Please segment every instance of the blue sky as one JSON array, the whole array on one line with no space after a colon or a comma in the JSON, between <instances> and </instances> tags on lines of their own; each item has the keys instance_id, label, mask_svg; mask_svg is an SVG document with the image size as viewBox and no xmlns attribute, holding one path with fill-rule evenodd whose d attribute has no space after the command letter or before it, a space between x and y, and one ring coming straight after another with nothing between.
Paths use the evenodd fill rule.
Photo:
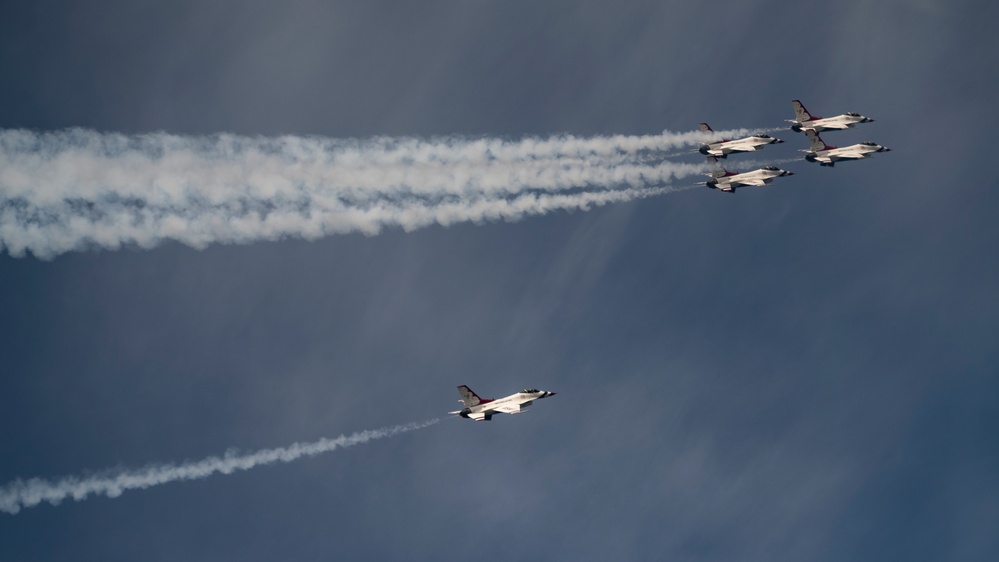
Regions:
<instances>
[{"instance_id":1,"label":"blue sky","mask_svg":"<svg viewBox=\"0 0 999 562\"><path fill-rule=\"evenodd\" d=\"M998 549L993 523L999 518L999 410L997 184L989 150L996 113L994 7L929 1L832 3L522 2L341 3L107 2L95 7L53 1L0 7L0 127L50 131L73 127L125 133L319 135L334 138L642 134L693 130L701 120L720 128L782 126L796 97L819 115L858 111L878 121L823 137L835 145L875 139L894 152L828 169L800 161L783 164L797 175L732 195L697 189L592 210L499 222L243 244L68 252L49 261L0 255L0 381L0 486L17 478L54 478L273 447L441 416L456 406L456 384L499 396L530 386L559 392L526 415L480 423L458 420L313 458L229 475L0 514L0 558L14 560L460 559L479 554L521 559L816 560L984 560ZM781 130L785 143L763 153L776 159L792 158L805 140Z\"/></svg>"}]
</instances>

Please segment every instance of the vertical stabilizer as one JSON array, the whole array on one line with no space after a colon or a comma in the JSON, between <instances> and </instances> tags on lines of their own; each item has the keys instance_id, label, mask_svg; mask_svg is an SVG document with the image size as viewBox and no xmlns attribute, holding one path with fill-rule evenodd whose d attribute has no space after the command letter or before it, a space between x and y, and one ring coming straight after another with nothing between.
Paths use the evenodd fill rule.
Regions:
<instances>
[{"instance_id":1,"label":"vertical stabilizer","mask_svg":"<svg viewBox=\"0 0 999 562\"><path fill-rule=\"evenodd\" d=\"M457 387L462 401L466 407L472 407L483 403L493 401L490 399L482 399L473 391L468 386L462 385Z\"/></svg>"},{"instance_id":2,"label":"vertical stabilizer","mask_svg":"<svg viewBox=\"0 0 999 562\"><path fill-rule=\"evenodd\" d=\"M700 131L705 132L713 132L713 131L710 126L706 123L699 123L699 127Z\"/></svg>"},{"instance_id":3,"label":"vertical stabilizer","mask_svg":"<svg viewBox=\"0 0 999 562\"><path fill-rule=\"evenodd\" d=\"M817 133L811 130L804 132L810 143L810 147L813 152L817 152L837 148L826 144Z\"/></svg>"},{"instance_id":4,"label":"vertical stabilizer","mask_svg":"<svg viewBox=\"0 0 999 562\"><path fill-rule=\"evenodd\" d=\"M795 114L797 121L802 122L810 121L818 118L810 114L804 106L799 100L793 100L792 104Z\"/></svg>"}]
</instances>

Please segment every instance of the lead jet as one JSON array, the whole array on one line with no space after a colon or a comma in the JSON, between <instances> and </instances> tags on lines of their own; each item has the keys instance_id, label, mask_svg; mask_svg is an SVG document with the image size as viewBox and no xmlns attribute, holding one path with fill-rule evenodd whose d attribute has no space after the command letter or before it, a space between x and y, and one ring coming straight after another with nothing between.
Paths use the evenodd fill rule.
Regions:
<instances>
[{"instance_id":1,"label":"lead jet","mask_svg":"<svg viewBox=\"0 0 999 562\"><path fill-rule=\"evenodd\" d=\"M501 413L510 414L518 414L523 412L536 400L556 395L556 393L529 388L512 395L498 399L481 398L467 386L463 385L457 387L461 397L460 401L465 405L463 409L448 413L458 415L463 418L470 418L477 421L490 421L493 415Z\"/></svg>"},{"instance_id":2,"label":"lead jet","mask_svg":"<svg viewBox=\"0 0 999 562\"><path fill-rule=\"evenodd\" d=\"M765 146L771 144L783 143L784 141L765 134L756 134L742 139L730 140L726 139L706 144L699 148L700 153L710 157L725 158L731 153L748 152L761 150ZM700 130L703 132L714 132L707 123L699 123Z\"/></svg>"},{"instance_id":3,"label":"lead jet","mask_svg":"<svg viewBox=\"0 0 999 562\"><path fill-rule=\"evenodd\" d=\"M717 189L729 193L734 193L737 188L745 186L764 186L770 184L774 178L794 175L794 173L772 166L767 166L753 171L741 173L730 172L722 168L708 175L711 179L703 184L712 189Z\"/></svg>"},{"instance_id":4,"label":"lead jet","mask_svg":"<svg viewBox=\"0 0 999 562\"><path fill-rule=\"evenodd\" d=\"M892 151L891 149L871 141L856 144L842 148L828 145L814 131L806 131L806 136L811 144L810 150L801 150L806 153L805 159L810 162L817 162L822 166L832 167L838 160L853 160L870 158L872 153Z\"/></svg>"},{"instance_id":5,"label":"lead jet","mask_svg":"<svg viewBox=\"0 0 999 562\"><path fill-rule=\"evenodd\" d=\"M810 114L799 100L792 100L792 105L795 113L796 119L787 121L792 123L791 129L795 132L809 131L818 132L826 130L841 130L854 127L856 123L866 123L873 122L874 120L854 112L850 112L834 117L824 118Z\"/></svg>"}]
</instances>

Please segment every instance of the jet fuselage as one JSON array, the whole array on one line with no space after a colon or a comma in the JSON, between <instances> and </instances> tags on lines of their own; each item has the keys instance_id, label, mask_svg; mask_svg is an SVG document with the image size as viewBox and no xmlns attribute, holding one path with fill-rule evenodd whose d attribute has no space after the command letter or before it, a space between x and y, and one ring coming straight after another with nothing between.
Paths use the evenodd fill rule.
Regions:
<instances>
[{"instance_id":1,"label":"jet fuselage","mask_svg":"<svg viewBox=\"0 0 999 562\"><path fill-rule=\"evenodd\" d=\"M795 120L788 120L791 124L791 129L796 132L811 131L817 133L826 130L841 130L854 127L856 123L866 123L873 122L874 120L854 112L847 113L833 117L825 118L817 116L811 115L799 100L792 100L792 106L795 113Z\"/></svg>"},{"instance_id":2,"label":"jet fuselage","mask_svg":"<svg viewBox=\"0 0 999 562\"><path fill-rule=\"evenodd\" d=\"M805 159L810 162L817 162L823 166L834 166L835 162L843 160L857 160L870 158L872 154L880 152L889 152L891 149L873 142L869 141L844 147L831 147L815 151L807 151Z\"/></svg>"},{"instance_id":3,"label":"jet fuselage","mask_svg":"<svg viewBox=\"0 0 999 562\"><path fill-rule=\"evenodd\" d=\"M765 134L760 134L740 139L732 140L724 140L706 144L700 147L699 152L707 156L712 156L722 158L726 158L728 154L734 153L758 151L767 145L774 144L783 143L784 141Z\"/></svg>"},{"instance_id":4,"label":"jet fuselage","mask_svg":"<svg viewBox=\"0 0 999 562\"><path fill-rule=\"evenodd\" d=\"M464 418L469 418L479 421L489 421L494 414L504 413L509 414L517 414L522 413L536 400L555 395L555 392L544 391L532 388L498 399L487 399L481 398L465 385L458 387L461 400L465 407L461 410L450 412Z\"/></svg>"},{"instance_id":5,"label":"jet fuselage","mask_svg":"<svg viewBox=\"0 0 999 562\"><path fill-rule=\"evenodd\" d=\"M806 153L805 159L810 162L817 162L824 166L834 166L835 162L842 160L853 160L870 158L871 154L879 152L889 152L891 149L871 141L856 144L845 147L838 147L827 145L815 131L806 131L806 136L810 143L810 150L802 150Z\"/></svg>"},{"instance_id":6,"label":"jet fuselage","mask_svg":"<svg viewBox=\"0 0 999 562\"><path fill-rule=\"evenodd\" d=\"M711 174L712 179L705 183L706 186L713 189L718 189L725 192L732 193L739 187L748 186L762 186L770 184L774 178L778 177L795 175L789 171L783 170L773 166L768 166L753 171L741 173L734 173L721 169Z\"/></svg>"}]
</instances>

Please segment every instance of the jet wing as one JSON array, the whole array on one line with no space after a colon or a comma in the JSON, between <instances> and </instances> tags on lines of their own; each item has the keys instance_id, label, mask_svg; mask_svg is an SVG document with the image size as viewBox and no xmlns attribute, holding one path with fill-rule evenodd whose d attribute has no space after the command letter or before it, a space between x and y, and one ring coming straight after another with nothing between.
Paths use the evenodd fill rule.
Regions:
<instances>
[{"instance_id":1,"label":"jet wing","mask_svg":"<svg viewBox=\"0 0 999 562\"><path fill-rule=\"evenodd\" d=\"M715 156L726 157L730 154L741 152L747 152L760 150L759 148L753 145L741 143L708 150L708 154Z\"/></svg>"},{"instance_id":2,"label":"jet wing","mask_svg":"<svg viewBox=\"0 0 999 562\"><path fill-rule=\"evenodd\" d=\"M517 414L521 413L525 411L525 406L518 404L508 404L497 407L492 410L499 413L512 414Z\"/></svg>"},{"instance_id":3,"label":"jet wing","mask_svg":"<svg viewBox=\"0 0 999 562\"><path fill-rule=\"evenodd\" d=\"M844 130L850 128L852 124L841 121L831 119L830 121L821 123L821 126L826 129L833 130Z\"/></svg>"},{"instance_id":4,"label":"jet wing","mask_svg":"<svg viewBox=\"0 0 999 562\"><path fill-rule=\"evenodd\" d=\"M491 420L492 414L494 412L488 411L490 412L480 412L472 413L468 414L468 417L476 421L487 421Z\"/></svg>"},{"instance_id":5,"label":"jet wing","mask_svg":"<svg viewBox=\"0 0 999 562\"><path fill-rule=\"evenodd\" d=\"M759 186L766 186L767 184L764 180L760 179L752 179L750 180L745 180L741 181L746 185Z\"/></svg>"},{"instance_id":6,"label":"jet wing","mask_svg":"<svg viewBox=\"0 0 999 562\"><path fill-rule=\"evenodd\" d=\"M839 153L835 155L835 158L840 159L861 159L869 157L867 153L863 151L857 150L847 150Z\"/></svg>"}]
</instances>

